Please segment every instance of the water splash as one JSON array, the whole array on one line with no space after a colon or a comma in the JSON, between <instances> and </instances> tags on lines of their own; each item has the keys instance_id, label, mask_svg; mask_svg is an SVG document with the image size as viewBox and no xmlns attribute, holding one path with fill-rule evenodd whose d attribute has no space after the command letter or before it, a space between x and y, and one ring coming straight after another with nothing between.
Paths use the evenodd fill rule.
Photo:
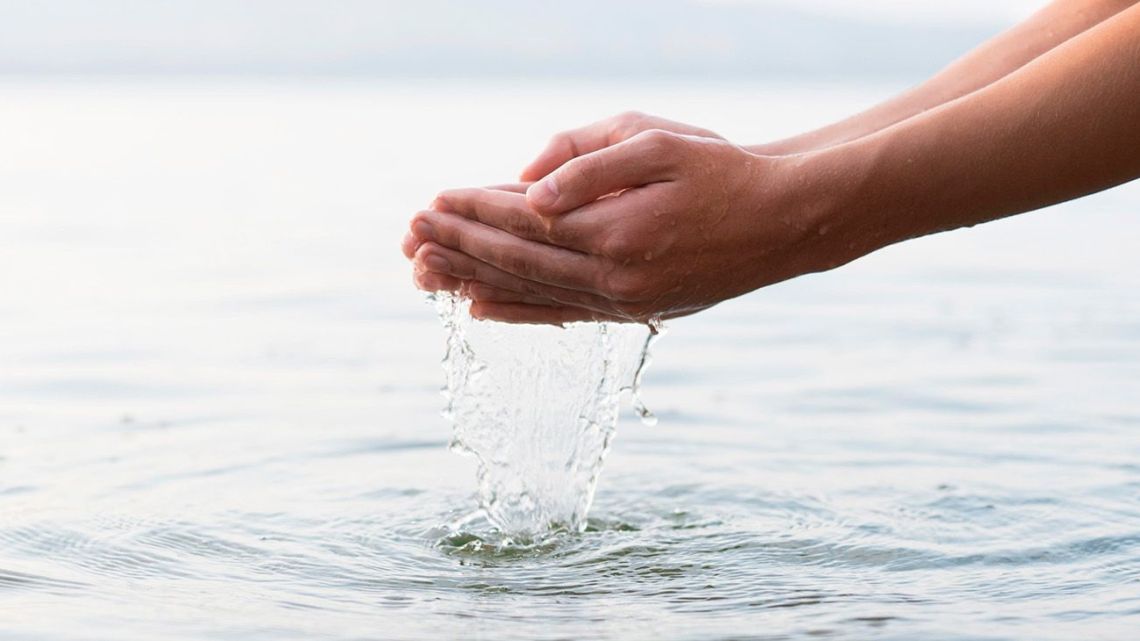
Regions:
<instances>
[{"instance_id":1,"label":"water splash","mask_svg":"<svg viewBox=\"0 0 1140 641\"><path fill-rule=\"evenodd\" d=\"M473 320L468 313L470 302L450 295L438 295L433 298L448 335L445 360L447 405L444 416L454 425L451 449L477 457L479 510L497 530L523 541L554 531L582 531L605 456L610 447L624 390L632 392L635 409L647 424L656 420L636 395L648 360L648 349L660 332L642 325L609 323L574 323L563 328L547 326L518 326Z\"/></svg>"}]
</instances>

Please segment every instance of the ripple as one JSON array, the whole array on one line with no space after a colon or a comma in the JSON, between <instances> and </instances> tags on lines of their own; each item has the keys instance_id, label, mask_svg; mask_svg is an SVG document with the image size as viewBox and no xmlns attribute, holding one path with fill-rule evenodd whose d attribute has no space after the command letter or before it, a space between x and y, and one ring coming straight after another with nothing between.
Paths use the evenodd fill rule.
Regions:
<instances>
[{"instance_id":1,"label":"ripple","mask_svg":"<svg viewBox=\"0 0 1140 641\"><path fill-rule=\"evenodd\" d=\"M44 576L13 571L0 568L0 591L5 590L21 591L26 589L56 591L62 590L69 591L76 591L83 590L89 587L87 584L75 581L48 577Z\"/></svg>"}]
</instances>

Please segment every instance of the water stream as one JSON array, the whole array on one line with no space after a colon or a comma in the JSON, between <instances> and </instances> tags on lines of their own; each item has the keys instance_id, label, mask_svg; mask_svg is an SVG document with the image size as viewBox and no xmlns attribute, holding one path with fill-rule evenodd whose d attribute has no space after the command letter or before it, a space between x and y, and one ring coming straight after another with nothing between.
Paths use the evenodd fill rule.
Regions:
<instances>
[{"instance_id":1,"label":"water stream","mask_svg":"<svg viewBox=\"0 0 1140 641\"><path fill-rule=\"evenodd\" d=\"M644 325L611 323L576 323L563 327L506 324L473 320L468 312L470 302L450 295L436 296L437 310L448 334L445 360L447 408L444 415L453 425L452 450L475 456L478 462L478 511L462 522L463 526L484 516L499 533L529 541L552 530L582 531L602 466L613 437L624 391L630 393L644 422L652 423L653 416L637 399L637 388L656 329Z\"/></svg>"}]
</instances>

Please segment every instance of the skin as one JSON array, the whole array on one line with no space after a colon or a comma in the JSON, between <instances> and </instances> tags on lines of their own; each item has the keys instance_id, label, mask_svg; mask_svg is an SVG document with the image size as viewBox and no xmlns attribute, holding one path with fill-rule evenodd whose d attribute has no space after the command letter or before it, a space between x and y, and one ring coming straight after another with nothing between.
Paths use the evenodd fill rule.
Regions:
<instances>
[{"instance_id":1,"label":"skin","mask_svg":"<svg viewBox=\"0 0 1140 641\"><path fill-rule=\"evenodd\" d=\"M819 150L858 139L983 88L1009 75L1052 49L1133 5L1136 0L1062 0L1048 5L1026 20L971 51L925 82L869 110L823 128L782 141L748 147L754 152L766 155L780 155Z\"/></svg>"},{"instance_id":2,"label":"skin","mask_svg":"<svg viewBox=\"0 0 1140 641\"><path fill-rule=\"evenodd\" d=\"M922 86L868 112L807 135L764 146L740 147L699 129L632 113L556 137L522 176L537 183L443 192L432 207L415 215L403 251L414 261L417 285L424 289L460 291L473 299L472 314L501 321L553 323L608 319L636 321L690 314L749 291L799 275L831 269L892 243L1028 211L1140 177L1140 3L1057 1L1025 23L981 47Z\"/></svg>"}]
</instances>

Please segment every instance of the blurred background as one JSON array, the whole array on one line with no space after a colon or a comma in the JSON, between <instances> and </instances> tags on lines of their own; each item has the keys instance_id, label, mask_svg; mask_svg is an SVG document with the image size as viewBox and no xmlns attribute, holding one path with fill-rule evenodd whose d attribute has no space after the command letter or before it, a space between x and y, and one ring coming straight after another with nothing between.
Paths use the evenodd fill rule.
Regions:
<instances>
[{"instance_id":1,"label":"blurred background","mask_svg":"<svg viewBox=\"0 0 1140 641\"><path fill-rule=\"evenodd\" d=\"M514 76L602 78L719 77L732 78L886 76L921 78L1043 3L1028 1L909 2L896 0L646 0L553 2L421 0L248 0L158 1L135 0L22 2L0 2L0 72L11 74L239 75L248 76L349 76L423 79Z\"/></svg>"},{"instance_id":2,"label":"blurred background","mask_svg":"<svg viewBox=\"0 0 1140 641\"><path fill-rule=\"evenodd\" d=\"M444 333L397 248L409 218L441 189L511 181L553 133L633 108L706 127L744 144L777 139L839 119L912 85L1044 3L1011 1L803 0L716 1L0 0L0 638L73 639L551 638L764 638L1131 639L1140 618L1140 513L1140 323L1140 194L1133 185L1033 214L891 247L839 270L779 284L671 324L645 380L644 398L662 419L655 429L624 416L598 490L590 533L528 556L479 554L441 527L474 510L475 465L446 450L450 429L440 415Z\"/></svg>"}]
</instances>

